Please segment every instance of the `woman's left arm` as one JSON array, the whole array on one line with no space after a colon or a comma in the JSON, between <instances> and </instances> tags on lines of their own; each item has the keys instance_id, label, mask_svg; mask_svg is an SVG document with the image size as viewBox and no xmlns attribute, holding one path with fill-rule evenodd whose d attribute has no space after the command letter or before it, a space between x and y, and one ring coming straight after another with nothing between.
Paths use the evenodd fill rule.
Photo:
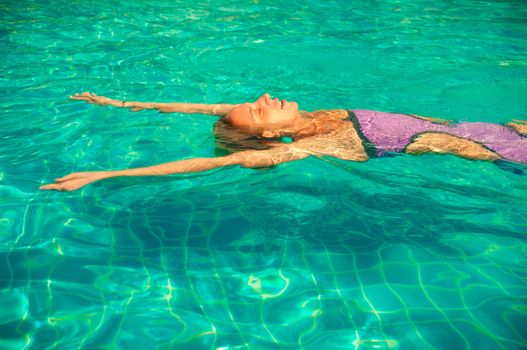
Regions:
<instances>
[{"instance_id":1,"label":"woman's left arm","mask_svg":"<svg viewBox=\"0 0 527 350\"><path fill-rule=\"evenodd\" d=\"M254 168L271 166L308 157L309 153L288 145L284 145L267 150L252 150L235 153L224 157L208 158L197 158L178 161L146 167L123 170L87 172L79 172L70 174L61 178L55 179L55 183L42 186L39 188L46 190L73 191L93 182L114 177L127 176L157 176L174 174L193 173L199 172L232 165L240 165L244 167Z\"/></svg>"}]
</instances>

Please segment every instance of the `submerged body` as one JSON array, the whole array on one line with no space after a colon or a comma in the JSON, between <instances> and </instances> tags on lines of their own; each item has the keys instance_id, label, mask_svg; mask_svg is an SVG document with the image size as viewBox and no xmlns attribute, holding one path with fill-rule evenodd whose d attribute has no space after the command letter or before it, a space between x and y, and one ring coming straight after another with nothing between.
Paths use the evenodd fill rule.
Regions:
<instances>
[{"instance_id":1,"label":"submerged body","mask_svg":"<svg viewBox=\"0 0 527 350\"><path fill-rule=\"evenodd\" d=\"M247 140L259 140L265 145L264 149L246 149L221 157L188 159L141 168L121 170L74 173L58 179L52 184L41 186L43 190L75 190L95 181L118 176L153 176L204 171L224 166L237 165L253 168L271 166L312 156L329 156L352 161L365 161L372 157L380 157L393 152L402 152L412 154L435 153L452 154L469 159L490 161L505 160L527 164L527 121L516 121L504 125L488 123L463 123L451 124L446 120L409 115L363 110L347 110L340 109L311 112L299 112L297 103L271 98L269 94L264 94L254 102L239 104L209 104L132 102L119 101L89 93L75 94L72 99L100 105L129 108L133 111L156 109L164 113L172 112L209 114L221 117L218 123L223 123ZM279 142L282 137L289 137L292 142Z\"/></svg>"},{"instance_id":2,"label":"submerged body","mask_svg":"<svg viewBox=\"0 0 527 350\"><path fill-rule=\"evenodd\" d=\"M418 118L413 115L398 114L364 110L349 110L350 118L357 123L357 127L372 148L371 153L377 156L382 156L388 152L405 152L410 145L418 138L426 134L437 133L451 136L473 142L496 155L496 159L500 158L520 163L527 163L527 138L521 135L514 129L500 124L476 122L468 122L452 124L434 122Z\"/></svg>"}]
</instances>

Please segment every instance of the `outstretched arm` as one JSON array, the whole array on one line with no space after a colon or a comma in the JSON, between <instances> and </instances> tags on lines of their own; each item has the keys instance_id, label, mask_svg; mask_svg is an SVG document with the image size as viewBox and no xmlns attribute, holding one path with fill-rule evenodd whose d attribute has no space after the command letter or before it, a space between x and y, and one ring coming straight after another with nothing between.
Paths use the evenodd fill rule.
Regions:
<instances>
[{"instance_id":1,"label":"outstretched arm","mask_svg":"<svg viewBox=\"0 0 527 350\"><path fill-rule=\"evenodd\" d=\"M265 167L300 159L307 157L309 153L304 152L293 147L285 146L281 146L266 150L257 151L253 150L240 152L223 157L209 158L197 158L178 161L146 167L123 170L109 171L85 172L72 173L61 178L55 179L55 183L41 186L40 189L48 190L71 191L78 189L90 183L100 180L114 177L125 176L156 176L173 174L194 173L231 165L239 165L252 168Z\"/></svg>"},{"instance_id":2,"label":"outstretched arm","mask_svg":"<svg viewBox=\"0 0 527 350\"><path fill-rule=\"evenodd\" d=\"M172 113L176 112L194 114L206 114L220 116L225 115L238 105L236 104L208 104L186 103L167 103L145 102L138 102L117 100L108 98L103 96L99 96L94 93L84 92L81 94L73 94L69 99L84 101L88 103L104 106L108 106L108 105L121 108L130 108L133 112L145 109L155 109L162 113Z\"/></svg>"}]
</instances>

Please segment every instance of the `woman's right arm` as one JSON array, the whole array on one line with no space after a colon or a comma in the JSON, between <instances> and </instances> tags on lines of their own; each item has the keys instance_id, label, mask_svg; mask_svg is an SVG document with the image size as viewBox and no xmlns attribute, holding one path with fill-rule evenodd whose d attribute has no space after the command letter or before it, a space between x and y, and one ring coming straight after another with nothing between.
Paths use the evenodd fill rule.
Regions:
<instances>
[{"instance_id":1,"label":"woman's right arm","mask_svg":"<svg viewBox=\"0 0 527 350\"><path fill-rule=\"evenodd\" d=\"M235 153L224 157L188 159L145 167L121 170L108 171L80 172L70 174L61 178L55 179L55 183L44 185L39 188L44 190L73 191L93 182L114 177L131 176L157 176L174 174L195 173L227 166L236 165L251 168L267 167L308 157L309 153L286 145L266 150L251 150Z\"/></svg>"},{"instance_id":2,"label":"woman's right arm","mask_svg":"<svg viewBox=\"0 0 527 350\"><path fill-rule=\"evenodd\" d=\"M129 108L134 112L146 109L155 109L162 113L175 113L175 112L191 114L205 114L219 116L223 116L239 105L236 104L208 104L186 103L168 103L146 102L138 102L117 100L108 98L104 96L99 96L94 93L84 92L81 94L73 94L69 99L84 101L88 103L104 106L108 106L108 105L121 108Z\"/></svg>"}]
</instances>

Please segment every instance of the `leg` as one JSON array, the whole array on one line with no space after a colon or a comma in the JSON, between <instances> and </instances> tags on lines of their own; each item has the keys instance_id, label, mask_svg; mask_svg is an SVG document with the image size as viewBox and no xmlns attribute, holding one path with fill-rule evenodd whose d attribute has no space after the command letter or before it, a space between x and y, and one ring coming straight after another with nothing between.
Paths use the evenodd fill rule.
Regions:
<instances>
[{"instance_id":1,"label":"leg","mask_svg":"<svg viewBox=\"0 0 527 350\"><path fill-rule=\"evenodd\" d=\"M426 133L420 135L410 144L406 147L406 153L413 154L435 153L442 154L453 154L464 158L476 160L484 160L493 161L501 158L498 155L475 142L452 135L440 133Z\"/></svg>"}]
</instances>

